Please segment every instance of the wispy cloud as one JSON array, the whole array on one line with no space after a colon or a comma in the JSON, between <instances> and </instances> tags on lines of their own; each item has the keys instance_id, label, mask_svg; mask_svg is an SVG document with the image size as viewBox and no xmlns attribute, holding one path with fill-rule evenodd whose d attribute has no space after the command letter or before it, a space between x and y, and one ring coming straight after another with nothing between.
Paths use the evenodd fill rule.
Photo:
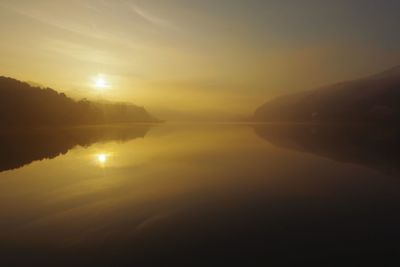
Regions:
<instances>
[{"instance_id":1,"label":"wispy cloud","mask_svg":"<svg viewBox=\"0 0 400 267\"><path fill-rule=\"evenodd\" d=\"M51 39L45 39L41 46L49 51L57 53L74 59L83 62L101 64L109 64L116 65L120 63L112 54L105 50L102 50L98 48L91 46L63 40Z\"/></svg>"},{"instance_id":2,"label":"wispy cloud","mask_svg":"<svg viewBox=\"0 0 400 267\"><path fill-rule=\"evenodd\" d=\"M98 31L95 23L89 23L86 25L81 25L71 20L59 19L52 15L48 15L48 10L42 10L34 6L26 5L17 5L0 3L0 7L7 9L17 14L47 25L66 31L88 37L92 38L101 39L106 39L110 37Z\"/></svg>"},{"instance_id":3,"label":"wispy cloud","mask_svg":"<svg viewBox=\"0 0 400 267\"><path fill-rule=\"evenodd\" d=\"M133 12L134 14L138 16L142 19L151 24L162 28L166 28L170 29L177 30L178 28L175 24L168 20L160 17L154 14L153 14L147 10L134 4L130 3L127 2L127 4Z\"/></svg>"}]
</instances>

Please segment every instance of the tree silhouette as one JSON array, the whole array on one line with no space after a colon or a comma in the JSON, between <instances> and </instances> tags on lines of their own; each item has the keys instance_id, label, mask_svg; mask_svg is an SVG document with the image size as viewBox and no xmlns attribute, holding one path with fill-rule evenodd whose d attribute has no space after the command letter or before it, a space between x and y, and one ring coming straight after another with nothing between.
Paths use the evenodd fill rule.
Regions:
<instances>
[{"instance_id":1,"label":"tree silhouette","mask_svg":"<svg viewBox=\"0 0 400 267\"><path fill-rule=\"evenodd\" d=\"M22 126L26 127L39 126L56 126L111 123L134 122L157 122L143 107L139 107L131 104L119 103L98 103L86 100L76 101L69 97L50 88L45 88L35 87L23 82L10 78L4 77L0 77L0 126L5 127Z\"/></svg>"}]
</instances>

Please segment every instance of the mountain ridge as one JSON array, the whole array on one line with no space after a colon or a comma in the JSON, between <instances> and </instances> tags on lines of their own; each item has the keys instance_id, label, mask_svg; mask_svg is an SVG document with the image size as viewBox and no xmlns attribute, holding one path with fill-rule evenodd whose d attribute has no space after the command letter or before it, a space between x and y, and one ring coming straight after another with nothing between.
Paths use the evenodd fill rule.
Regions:
<instances>
[{"instance_id":1,"label":"mountain ridge","mask_svg":"<svg viewBox=\"0 0 400 267\"><path fill-rule=\"evenodd\" d=\"M122 103L103 103L91 101L84 99L78 101L71 98L66 95L51 88L34 86L24 82L8 77L0 76L0 127L26 127L49 126L63 126L93 124L102 124L136 122L160 122L146 111L144 107L137 106L132 104Z\"/></svg>"},{"instance_id":2,"label":"mountain ridge","mask_svg":"<svg viewBox=\"0 0 400 267\"><path fill-rule=\"evenodd\" d=\"M359 122L400 120L400 65L384 71L370 76L354 80L345 81L314 89L281 96L273 99L267 102L261 106L255 111L253 119L257 121L299 121L303 122L308 121L355 121Z\"/></svg>"}]
</instances>

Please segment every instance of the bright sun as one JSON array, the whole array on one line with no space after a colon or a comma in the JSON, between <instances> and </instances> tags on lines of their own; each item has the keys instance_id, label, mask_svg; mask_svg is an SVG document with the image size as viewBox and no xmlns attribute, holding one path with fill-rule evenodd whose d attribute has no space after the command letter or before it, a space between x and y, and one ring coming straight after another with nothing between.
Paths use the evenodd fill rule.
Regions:
<instances>
[{"instance_id":1,"label":"bright sun","mask_svg":"<svg viewBox=\"0 0 400 267\"><path fill-rule=\"evenodd\" d=\"M105 79L104 75L100 74L98 75L94 78L94 86L95 88L100 90L103 89L109 88L110 86L106 79Z\"/></svg>"}]
</instances>

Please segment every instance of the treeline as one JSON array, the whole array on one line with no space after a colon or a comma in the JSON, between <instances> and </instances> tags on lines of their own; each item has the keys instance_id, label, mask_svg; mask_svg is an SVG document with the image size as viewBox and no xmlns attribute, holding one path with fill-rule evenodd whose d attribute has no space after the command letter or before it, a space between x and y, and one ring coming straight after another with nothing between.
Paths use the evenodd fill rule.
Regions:
<instances>
[{"instance_id":1,"label":"treeline","mask_svg":"<svg viewBox=\"0 0 400 267\"><path fill-rule=\"evenodd\" d=\"M55 126L72 125L95 124L135 122L156 122L157 120L148 113L143 107L139 107L131 104L119 103L98 103L86 100L77 101L69 97L50 88L45 88L35 87L23 82L10 78L4 77L0 77L0 126L4 127L11 126Z\"/></svg>"}]
</instances>

